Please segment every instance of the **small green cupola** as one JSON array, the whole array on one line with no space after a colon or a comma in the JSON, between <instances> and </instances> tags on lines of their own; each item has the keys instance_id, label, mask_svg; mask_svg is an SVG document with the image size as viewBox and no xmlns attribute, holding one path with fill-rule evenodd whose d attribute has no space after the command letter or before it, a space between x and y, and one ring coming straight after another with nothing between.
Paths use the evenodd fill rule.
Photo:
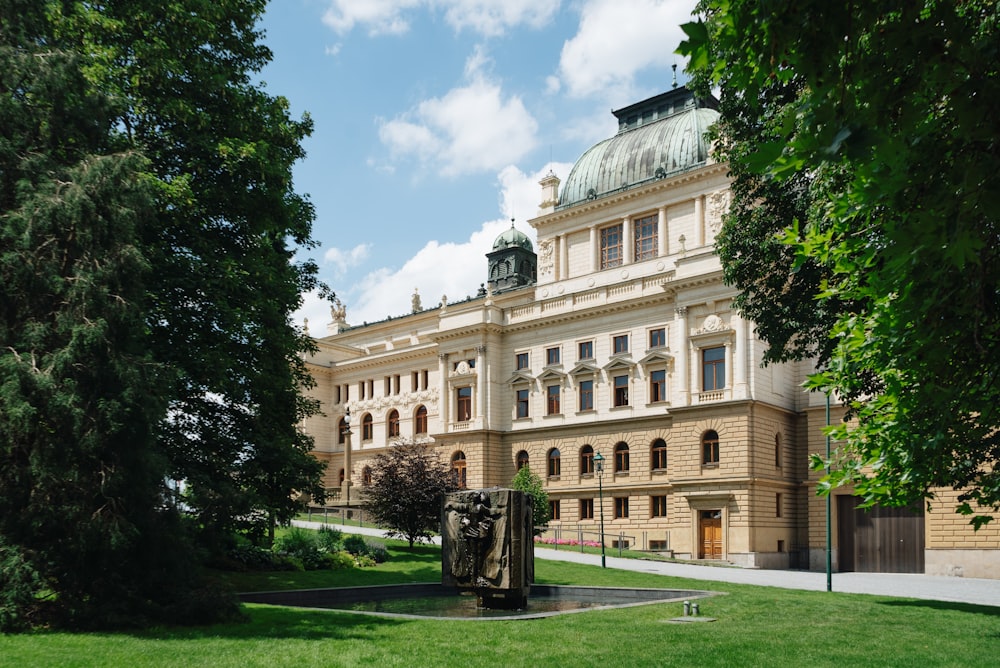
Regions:
<instances>
[{"instance_id":1,"label":"small green cupola","mask_svg":"<svg viewBox=\"0 0 1000 668\"><path fill-rule=\"evenodd\" d=\"M510 228L499 235L494 242L492 251L487 254L488 262L488 282L492 291L496 292L534 284L537 278L537 257L533 250L533 245L528 236L516 229L512 219Z\"/></svg>"}]
</instances>

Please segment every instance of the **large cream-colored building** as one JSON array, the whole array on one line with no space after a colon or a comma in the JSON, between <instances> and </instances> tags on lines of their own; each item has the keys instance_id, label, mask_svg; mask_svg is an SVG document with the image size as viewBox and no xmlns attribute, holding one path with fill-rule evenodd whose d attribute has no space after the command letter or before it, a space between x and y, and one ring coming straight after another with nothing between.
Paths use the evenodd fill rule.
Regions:
<instances>
[{"instance_id":1,"label":"large cream-colored building","mask_svg":"<svg viewBox=\"0 0 1000 668\"><path fill-rule=\"evenodd\" d=\"M476 298L423 308L415 294L411 314L364 326L349 326L339 305L310 365L324 412L305 425L316 441L315 455L327 463L334 504L357 504L368 459L400 439L431 442L467 487L508 485L520 465L526 464L544 479L554 517L547 535L568 540L597 540L602 511L608 544L670 553L685 559L722 559L748 567L825 569L826 501L815 496L815 477L807 468L808 453L824 450L825 396L805 393L799 384L810 369L798 363L761 367L764 344L756 338L754 326L734 311L713 244L729 201L727 168L711 160L703 132L718 118L712 102L697 100L685 87L676 89L615 112L620 131L583 154L563 184L553 174L541 181L540 214L529 223L537 233L537 248L514 227L499 236L483 262L485 287ZM953 511L952 497L924 514L857 511L851 493L843 490L831 504L834 567L845 570L898 570L1000 578L1000 528L975 533ZM595 473L595 454L603 458L603 476ZM343 428L350 412L350 436Z\"/></svg>"}]
</instances>

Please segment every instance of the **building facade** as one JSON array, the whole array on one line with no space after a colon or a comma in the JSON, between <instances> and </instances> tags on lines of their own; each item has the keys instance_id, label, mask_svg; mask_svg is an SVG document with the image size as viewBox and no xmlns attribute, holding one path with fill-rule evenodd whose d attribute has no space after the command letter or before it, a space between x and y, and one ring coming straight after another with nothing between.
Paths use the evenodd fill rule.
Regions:
<instances>
[{"instance_id":1,"label":"building facade","mask_svg":"<svg viewBox=\"0 0 1000 668\"><path fill-rule=\"evenodd\" d=\"M826 502L815 494L816 475L808 470L808 454L824 449L825 397L802 391L807 364L760 365L765 348L752 326L731 307L734 291L725 285L714 243L730 198L726 165L712 162L703 132L718 118L712 100L699 100L682 87L615 112L620 131L584 153L563 184L552 174L542 180L540 213L528 223L536 230L537 246L513 227L498 237L484 264L485 289L472 299L422 308L415 294L412 314L352 328L339 304L310 364L324 412L304 425L315 438L315 456L328 463L327 483L337 504L357 504L370 458L399 440L431 442L466 487L507 486L520 466L527 465L544 479L553 515L548 535L565 539L597 540L602 514L608 545L671 553L680 558L725 560L751 568L825 568ZM945 501L926 513L876 516L858 511L849 490L839 490L832 506L835 569L935 572L978 577L1000 577L1000 529L973 532Z\"/></svg>"}]
</instances>

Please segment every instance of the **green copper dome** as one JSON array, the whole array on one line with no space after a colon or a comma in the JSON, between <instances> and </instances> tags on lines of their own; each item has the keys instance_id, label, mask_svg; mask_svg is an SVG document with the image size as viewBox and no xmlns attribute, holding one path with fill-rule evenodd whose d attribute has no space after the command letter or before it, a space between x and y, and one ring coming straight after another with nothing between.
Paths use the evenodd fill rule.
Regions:
<instances>
[{"instance_id":1,"label":"green copper dome","mask_svg":"<svg viewBox=\"0 0 1000 668\"><path fill-rule=\"evenodd\" d=\"M499 235L494 242L493 247L494 251L510 247L517 246L529 251L533 251L533 246L530 239L526 235L515 228L512 222L512 226Z\"/></svg>"},{"instance_id":2,"label":"green copper dome","mask_svg":"<svg viewBox=\"0 0 1000 668\"><path fill-rule=\"evenodd\" d=\"M560 208L607 195L703 165L709 156L709 146L704 133L719 117L715 100L700 100L685 88L681 87L614 112L619 121L619 130L616 135L593 146L577 161L562 188L559 203Z\"/></svg>"}]
</instances>

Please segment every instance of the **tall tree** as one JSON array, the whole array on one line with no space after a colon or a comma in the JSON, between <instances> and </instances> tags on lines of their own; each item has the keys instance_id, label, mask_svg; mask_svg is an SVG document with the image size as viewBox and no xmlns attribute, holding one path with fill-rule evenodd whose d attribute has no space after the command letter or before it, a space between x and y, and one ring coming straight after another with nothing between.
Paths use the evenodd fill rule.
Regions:
<instances>
[{"instance_id":1,"label":"tall tree","mask_svg":"<svg viewBox=\"0 0 1000 668\"><path fill-rule=\"evenodd\" d=\"M429 539L433 532L439 532L444 495L457 489L455 478L448 466L441 461L437 453L427 445L414 443L399 443L391 446L372 460L370 481L364 483L364 507L373 517L376 523L387 530L387 535L399 537L408 541L411 549L416 541Z\"/></svg>"},{"instance_id":2,"label":"tall tree","mask_svg":"<svg viewBox=\"0 0 1000 668\"><path fill-rule=\"evenodd\" d=\"M69 4L59 23L67 40L79 35L79 49L97 56L88 73L94 85L116 101L115 120L129 142L149 158L158 220L141 239L156 278L147 291L146 316L153 355L174 373L167 389L170 415L159 435L172 465L172 476L189 482L185 505L196 513L206 541L214 542L235 530L265 536L272 519L287 520L294 512L293 489L322 500L322 465L309 454L312 440L299 429L302 419L318 409L298 391L312 383L301 356L311 350L312 340L290 322L289 315L301 302L301 294L318 286L312 261L294 261L296 248L311 248L312 205L292 189L291 165L305 155L300 144L311 130L311 121L290 119L287 100L267 94L253 78L272 56L255 29L267 0L111 0L102 4L99 16Z\"/></svg>"},{"instance_id":3,"label":"tall tree","mask_svg":"<svg viewBox=\"0 0 1000 668\"><path fill-rule=\"evenodd\" d=\"M935 486L962 490L959 509L978 527L1000 508L1000 387L997 383L1000 342L1000 237L1000 141L991 110L1000 100L1000 13L992 0L950 0L768 3L757 0L704 0L697 9L703 20L684 27L690 38L682 47L701 86L718 86L722 102L721 155L733 168L735 204L719 244L729 280L740 289L739 306L759 323L771 360L816 357L821 367L808 386L836 394L847 403L855 420L836 427L831 434L844 442L827 485L852 483L869 504L904 505L932 496ZM775 215L770 221L753 212L760 202Z\"/></svg>"},{"instance_id":4,"label":"tall tree","mask_svg":"<svg viewBox=\"0 0 1000 668\"><path fill-rule=\"evenodd\" d=\"M301 356L312 344L288 319L303 291L317 287L313 263L294 260L295 250L310 246L311 205L292 190L291 170L311 123L289 119L287 101L269 95L252 79L270 56L254 28L265 2L244 0L111 0L98 4L53 0L9 0L0 14L0 626L13 629L47 613L46 620L78 625L134 623L155 619L198 621L232 608L198 587L187 530L193 524L203 545L218 549L237 531L264 537L273 520L286 520L294 510L293 491L322 497L321 465L308 454L312 442L298 429L302 417L317 409L299 393L309 381ZM166 488L166 478L186 479L190 493L179 504Z\"/></svg>"}]
</instances>

